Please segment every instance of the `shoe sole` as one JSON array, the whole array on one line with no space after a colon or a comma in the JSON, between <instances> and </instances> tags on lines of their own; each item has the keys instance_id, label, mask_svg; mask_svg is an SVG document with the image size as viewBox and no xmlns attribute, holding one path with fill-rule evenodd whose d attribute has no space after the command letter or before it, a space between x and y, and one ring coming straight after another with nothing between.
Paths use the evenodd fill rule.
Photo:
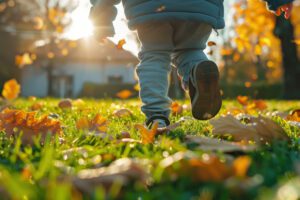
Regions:
<instances>
[{"instance_id":1,"label":"shoe sole","mask_svg":"<svg viewBox=\"0 0 300 200\"><path fill-rule=\"evenodd\" d=\"M222 100L220 92L219 81L219 71L217 65L213 62L209 61L205 61L197 66L193 71L193 79L194 83L193 84L195 88L195 95L192 101L192 113L193 117L199 120L207 120L212 118L216 116L220 110L222 106Z\"/></svg>"}]
</instances>

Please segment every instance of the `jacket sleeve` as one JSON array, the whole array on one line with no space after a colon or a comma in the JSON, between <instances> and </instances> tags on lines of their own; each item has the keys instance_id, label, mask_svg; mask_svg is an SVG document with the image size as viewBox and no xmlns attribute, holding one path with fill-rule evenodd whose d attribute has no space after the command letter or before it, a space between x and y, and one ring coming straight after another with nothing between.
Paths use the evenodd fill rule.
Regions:
<instances>
[{"instance_id":1,"label":"jacket sleeve","mask_svg":"<svg viewBox=\"0 0 300 200\"><path fill-rule=\"evenodd\" d=\"M115 19L117 15L117 8L114 6L119 3L120 3L121 0L90 0L92 7L90 11L90 18L93 23L94 27L94 35L96 39L101 40L107 37L111 37L114 36L115 32L114 30L113 23L112 23Z\"/></svg>"},{"instance_id":2,"label":"jacket sleeve","mask_svg":"<svg viewBox=\"0 0 300 200\"><path fill-rule=\"evenodd\" d=\"M269 9L273 11L276 11L279 7L292 2L295 0L263 0L267 2L268 6Z\"/></svg>"}]
</instances>

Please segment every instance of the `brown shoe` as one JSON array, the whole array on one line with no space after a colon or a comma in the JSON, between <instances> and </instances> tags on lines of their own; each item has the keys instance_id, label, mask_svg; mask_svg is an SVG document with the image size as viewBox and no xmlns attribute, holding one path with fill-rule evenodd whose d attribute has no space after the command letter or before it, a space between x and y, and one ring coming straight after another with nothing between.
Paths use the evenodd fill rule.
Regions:
<instances>
[{"instance_id":1,"label":"brown shoe","mask_svg":"<svg viewBox=\"0 0 300 200\"><path fill-rule=\"evenodd\" d=\"M192 113L193 117L199 120L207 120L212 118L217 115L221 108L222 104L222 100L220 92L219 81L219 71L217 66L214 62L210 61L206 61L201 63L192 70L191 75L189 82L189 92L191 100L192 108Z\"/></svg>"}]
</instances>

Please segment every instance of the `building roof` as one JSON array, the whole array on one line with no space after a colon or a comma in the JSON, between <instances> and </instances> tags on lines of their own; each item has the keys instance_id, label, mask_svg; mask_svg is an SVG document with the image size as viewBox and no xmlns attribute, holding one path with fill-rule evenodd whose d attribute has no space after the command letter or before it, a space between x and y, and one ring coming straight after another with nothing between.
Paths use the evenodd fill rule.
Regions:
<instances>
[{"instance_id":1,"label":"building roof","mask_svg":"<svg viewBox=\"0 0 300 200\"><path fill-rule=\"evenodd\" d=\"M69 60L75 61L90 62L106 62L110 61L123 62L137 63L138 59L133 54L128 51L118 48L112 41L108 41L103 44L99 44L91 37L88 38L85 38L70 42L71 41L60 41L62 44L60 49L58 44L53 45L48 44L44 46L37 49L36 53L39 59L48 59L48 52L54 52L56 61L63 61L65 62ZM63 51L67 51L67 54L64 54ZM72 47L67 46L71 44ZM52 45L52 49L51 48Z\"/></svg>"}]
</instances>

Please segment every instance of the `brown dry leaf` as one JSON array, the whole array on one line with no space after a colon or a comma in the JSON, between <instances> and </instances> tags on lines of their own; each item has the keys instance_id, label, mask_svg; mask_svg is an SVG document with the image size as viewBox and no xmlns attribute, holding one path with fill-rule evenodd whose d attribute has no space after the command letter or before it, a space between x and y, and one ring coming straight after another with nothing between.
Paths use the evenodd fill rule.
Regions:
<instances>
[{"instance_id":1,"label":"brown dry leaf","mask_svg":"<svg viewBox=\"0 0 300 200\"><path fill-rule=\"evenodd\" d=\"M182 105L181 105L177 102L172 102L171 107L171 109L172 115L176 116L177 115L181 115L183 113L183 109L184 110Z\"/></svg>"},{"instance_id":2,"label":"brown dry leaf","mask_svg":"<svg viewBox=\"0 0 300 200\"><path fill-rule=\"evenodd\" d=\"M213 135L228 135L232 136L233 140L238 142L243 141L254 141L261 144L267 142L271 142L274 140L283 140L288 141L289 139L282 127L281 127L270 119L260 116L256 118L254 117L250 118L250 123L246 125L242 123L231 115L227 115L217 119L209 120L213 127Z\"/></svg>"},{"instance_id":3,"label":"brown dry leaf","mask_svg":"<svg viewBox=\"0 0 300 200\"><path fill-rule=\"evenodd\" d=\"M159 163L160 168L164 169L164 176L168 178L169 177L177 179L177 178L182 176L184 177L188 177L195 181L200 182L218 182L223 181L231 177L243 175L243 177L246 177L246 173L248 170L249 165L245 161L240 158L238 158L231 163L222 162L218 157L214 155L204 154L200 157L192 152L189 151L185 152L179 152L173 155L166 158Z\"/></svg>"},{"instance_id":4,"label":"brown dry leaf","mask_svg":"<svg viewBox=\"0 0 300 200\"><path fill-rule=\"evenodd\" d=\"M5 109L0 114L0 130L4 131L8 136L14 136L18 135L23 134L21 139L22 139L23 144L33 144L33 136L41 135L41 141L44 141L47 135L47 134L56 135L62 135L62 128L60 122L56 120L48 118L48 116L38 117L36 116L36 112L26 112L21 110L17 110Z\"/></svg>"},{"instance_id":5,"label":"brown dry leaf","mask_svg":"<svg viewBox=\"0 0 300 200\"><path fill-rule=\"evenodd\" d=\"M119 109L113 112L113 115L119 118L124 118L132 116L133 114L129 109L123 108L121 109Z\"/></svg>"},{"instance_id":6,"label":"brown dry leaf","mask_svg":"<svg viewBox=\"0 0 300 200\"><path fill-rule=\"evenodd\" d=\"M107 119L103 117L99 114L98 114L91 120L87 118L82 118L77 121L76 124L77 129L87 130L93 132L102 133L106 133L108 129L108 125L109 123Z\"/></svg>"},{"instance_id":7,"label":"brown dry leaf","mask_svg":"<svg viewBox=\"0 0 300 200\"><path fill-rule=\"evenodd\" d=\"M33 104L30 108L32 111L37 111L42 109L45 105L43 102L37 102Z\"/></svg>"},{"instance_id":8,"label":"brown dry leaf","mask_svg":"<svg viewBox=\"0 0 300 200\"><path fill-rule=\"evenodd\" d=\"M198 148L202 150L209 151L220 151L225 153L240 152L247 152L252 151L257 149L257 146L253 145L248 145L240 143L235 142L231 142L223 140L212 138L208 137L200 136L187 135L185 138L188 144L189 143L198 144Z\"/></svg>"},{"instance_id":9,"label":"brown dry leaf","mask_svg":"<svg viewBox=\"0 0 300 200\"><path fill-rule=\"evenodd\" d=\"M286 121L287 120L289 121L300 122L300 109L299 109L292 111L291 114L290 114L286 117Z\"/></svg>"},{"instance_id":10,"label":"brown dry leaf","mask_svg":"<svg viewBox=\"0 0 300 200\"><path fill-rule=\"evenodd\" d=\"M117 160L112 163L108 167L104 167L93 169L88 169L82 170L78 172L77 176L73 177L72 180L73 185L80 191L82 192L91 194L97 187L102 186L107 189L111 187L114 183L118 183L121 187L125 186L131 182L138 182L146 185L149 178L149 175L145 169L145 165L151 162L147 160L135 160L127 158L123 158Z\"/></svg>"},{"instance_id":11,"label":"brown dry leaf","mask_svg":"<svg viewBox=\"0 0 300 200\"><path fill-rule=\"evenodd\" d=\"M2 95L5 99L9 100L13 100L17 98L18 98L18 97L20 93L21 87L15 79L12 79L6 82L5 83L3 88Z\"/></svg>"},{"instance_id":12,"label":"brown dry leaf","mask_svg":"<svg viewBox=\"0 0 300 200\"><path fill-rule=\"evenodd\" d=\"M131 91L129 90L123 90L119 92L115 95L119 98L122 99L127 99L133 95Z\"/></svg>"},{"instance_id":13,"label":"brown dry leaf","mask_svg":"<svg viewBox=\"0 0 300 200\"><path fill-rule=\"evenodd\" d=\"M73 105L72 106L72 101L69 99L63 99L65 100L61 100L58 104L58 107L62 109L71 109Z\"/></svg>"},{"instance_id":14,"label":"brown dry leaf","mask_svg":"<svg viewBox=\"0 0 300 200\"><path fill-rule=\"evenodd\" d=\"M212 41L210 41L206 44L211 47L212 46L216 46L217 45L216 42Z\"/></svg>"},{"instance_id":15,"label":"brown dry leaf","mask_svg":"<svg viewBox=\"0 0 300 200\"><path fill-rule=\"evenodd\" d=\"M117 48L121 50L122 50L124 45L126 44L126 40L124 39L122 39L118 41Z\"/></svg>"},{"instance_id":16,"label":"brown dry leaf","mask_svg":"<svg viewBox=\"0 0 300 200\"><path fill-rule=\"evenodd\" d=\"M267 105L265 101L263 100L254 100L253 103L255 104L255 108L262 111L263 110L267 109Z\"/></svg>"},{"instance_id":17,"label":"brown dry leaf","mask_svg":"<svg viewBox=\"0 0 300 200\"><path fill-rule=\"evenodd\" d=\"M141 142L144 144L148 144L153 143L158 132L157 133L158 129L158 122L156 122L156 124L155 122L150 130L143 125L139 124L136 124L135 127L139 132L141 136Z\"/></svg>"}]
</instances>

